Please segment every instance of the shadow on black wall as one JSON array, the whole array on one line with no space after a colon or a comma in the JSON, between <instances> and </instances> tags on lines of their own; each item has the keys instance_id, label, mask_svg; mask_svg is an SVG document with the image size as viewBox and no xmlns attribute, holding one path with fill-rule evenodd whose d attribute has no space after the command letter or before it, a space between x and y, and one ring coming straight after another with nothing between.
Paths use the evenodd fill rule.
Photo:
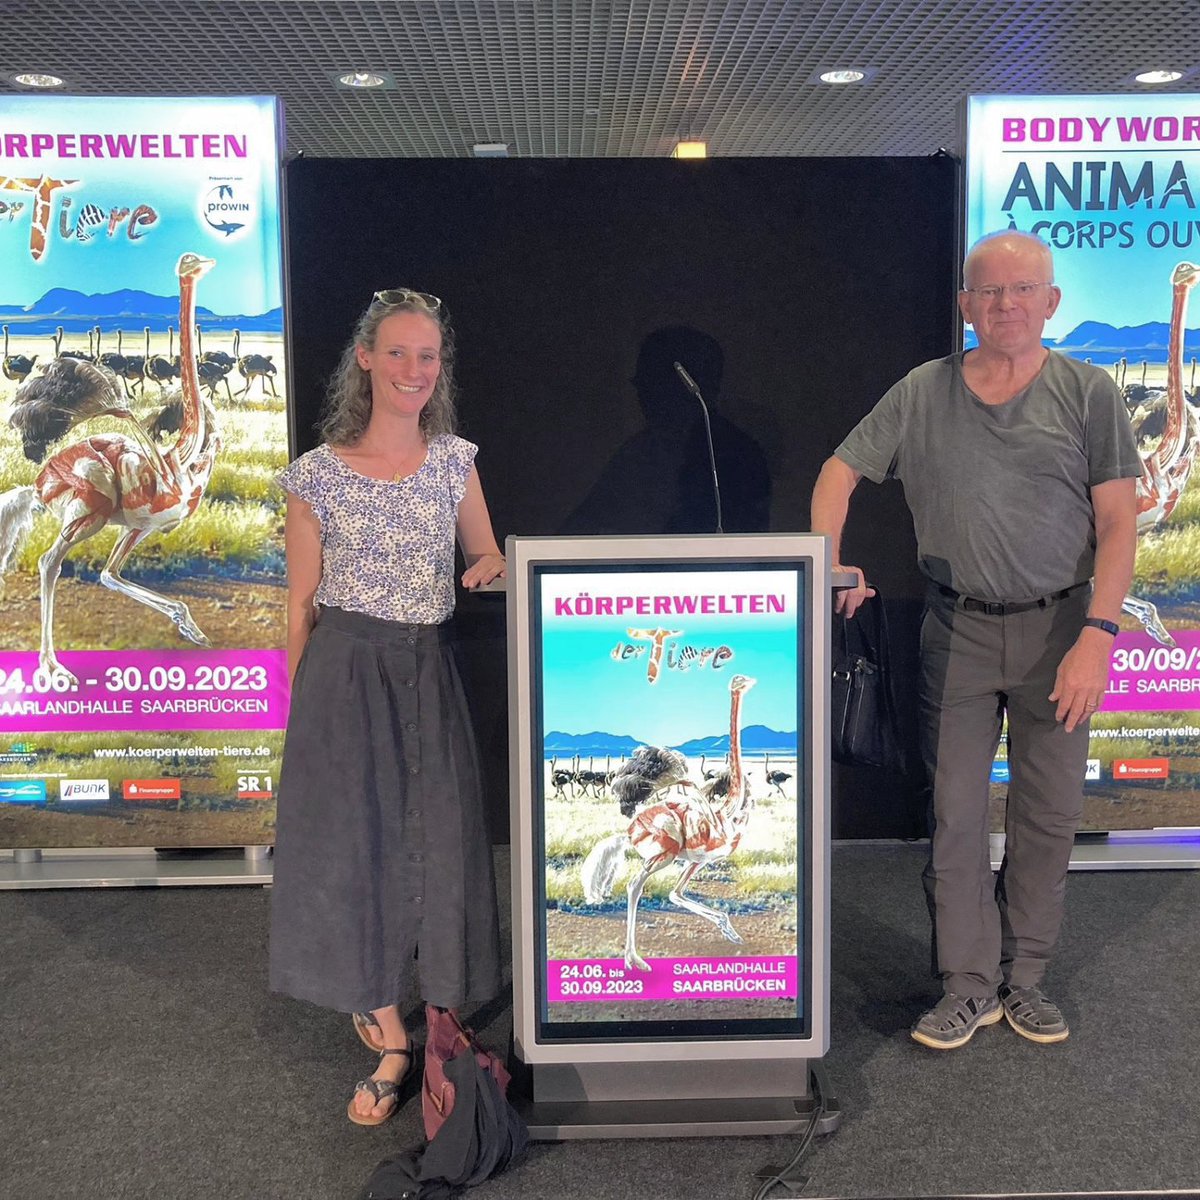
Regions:
<instances>
[{"instance_id":1,"label":"shadow on black wall","mask_svg":"<svg viewBox=\"0 0 1200 1200\"><path fill-rule=\"evenodd\" d=\"M717 491L724 532L763 532L769 528L771 484L766 455L759 444L720 412L719 402L725 355L717 339L690 326L678 325L653 330L641 342L631 386L635 389L646 425L618 447L581 503L569 514L557 532L567 535L713 533L717 527ZM701 402L688 390L674 364L681 363L695 381L709 410L713 451L711 460ZM712 463L715 459L718 487L714 485Z\"/></svg>"}]
</instances>

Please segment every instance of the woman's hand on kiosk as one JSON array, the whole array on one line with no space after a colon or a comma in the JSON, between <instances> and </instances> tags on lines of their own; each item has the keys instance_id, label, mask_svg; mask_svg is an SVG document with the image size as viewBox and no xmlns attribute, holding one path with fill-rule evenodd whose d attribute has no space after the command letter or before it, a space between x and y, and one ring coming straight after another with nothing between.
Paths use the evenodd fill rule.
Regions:
<instances>
[{"instance_id":1,"label":"woman's hand on kiosk","mask_svg":"<svg viewBox=\"0 0 1200 1200\"><path fill-rule=\"evenodd\" d=\"M506 561L503 555L497 554L484 554L467 568L462 577L462 584L464 588L469 589L477 588L485 585L497 578L506 578Z\"/></svg>"}]
</instances>

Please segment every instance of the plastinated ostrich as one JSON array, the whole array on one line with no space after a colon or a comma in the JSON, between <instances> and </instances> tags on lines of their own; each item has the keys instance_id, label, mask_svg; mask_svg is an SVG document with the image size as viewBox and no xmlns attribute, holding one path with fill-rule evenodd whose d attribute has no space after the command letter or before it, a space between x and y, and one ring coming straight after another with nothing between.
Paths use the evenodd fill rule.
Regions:
<instances>
[{"instance_id":1,"label":"plastinated ostrich","mask_svg":"<svg viewBox=\"0 0 1200 1200\"><path fill-rule=\"evenodd\" d=\"M1200 267L1184 262L1177 265L1172 276L1173 303L1170 327L1164 431L1154 449L1141 454L1142 472L1136 483L1137 531L1142 535L1164 523L1174 510L1190 478L1200 440L1200 424L1192 407L1187 403L1183 383L1183 347L1186 312L1190 291L1200 280ZM1151 602L1129 595L1123 600L1122 609L1137 618L1153 639L1172 648L1176 643L1159 618L1156 607Z\"/></svg>"},{"instance_id":2,"label":"plastinated ostrich","mask_svg":"<svg viewBox=\"0 0 1200 1200\"><path fill-rule=\"evenodd\" d=\"M687 760L681 753L667 748L642 746L612 775L608 789L618 801L621 815L631 817L636 809L647 802L657 793L677 785L693 786L687 778Z\"/></svg>"},{"instance_id":3,"label":"plastinated ostrich","mask_svg":"<svg viewBox=\"0 0 1200 1200\"><path fill-rule=\"evenodd\" d=\"M601 841L588 855L581 869L585 898L595 904L610 894L617 869L630 849L639 854L643 865L628 885L627 922L624 957L627 968L649 972L650 967L636 950L636 915L647 878L676 861L686 864L669 897L672 903L712 922L726 939L739 945L742 941L726 914L684 894L694 874L705 863L728 857L738 846L752 807L742 768L740 737L742 696L757 682L739 673L730 679L730 767L684 798L662 799L637 811L626 831Z\"/></svg>"},{"instance_id":4,"label":"plastinated ostrich","mask_svg":"<svg viewBox=\"0 0 1200 1200\"><path fill-rule=\"evenodd\" d=\"M2 369L4 376L12 382L21 383L32 373L37 360L37 355L31 356L16 354L9 355L9 326L5 323L2 327L4 343Z\"/></svg>"},{"instance_id":5,"label":"plastinated ostrich","mask_svg":"<svg viewBox=\"0 0 1200 1200\"><path fill-rule=\"evenodd\" d=\"M42 374L27 380L19 389L14 400L8 423L21 435L25 457L33 462L42 462L50 444L61 439L80 422L94 417L109 416L128 418L133 416L126 405L116 376L108 370L85 360L63 357L52 361Z\"/></svg>"},{"instance_id":6,"label":"plastinated ostrich","mask_svg":"<svg viewBox=\"0 0 1200 1200\"><path fill-rule=\"evenodd\" d=\"M178 439L164 454L142 436L134 421L132 433L88 436L56 453L41 470L33 486L15 487L0 497L0 572L31 527L34 511L45 507L60 521L61 531L40 559L42 637L39 667L52 679L76 686L75 677L57 660L53 636L54 596L62 564L70 550L111 523L122 530L100 576L100 582L171 618L182 636L199 645L211 644L191 616L186 604L124 579L119 572L136 546L151 533L169 532L194 513L204 495L221 442L212 409L202 396L191 346L197 280L215 264L212 259L185 252L176 266L180 289L183 419Z\"/></svg>"}]
</instances>

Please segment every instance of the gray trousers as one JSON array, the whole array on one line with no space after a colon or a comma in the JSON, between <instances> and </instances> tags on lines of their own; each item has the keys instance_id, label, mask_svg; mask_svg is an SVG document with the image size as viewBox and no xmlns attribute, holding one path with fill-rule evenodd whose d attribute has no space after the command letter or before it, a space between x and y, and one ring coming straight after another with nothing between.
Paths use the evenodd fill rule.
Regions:
<instances>
[{"instance_id":1,"label":"gray trousers","mask_svg":"<svg viewBox=\"0 0 1200 1200\"><path fill-rule=\"evenodd\" d=\"M1069 734L1055 718L1055 704L1048 701L1059 662L1078 636L1091 594L1087 587L1056 603L1018 614L999 616L964 610L961 603L930 589L922 626L920 694L922 752L932 785L932 847L924 881L933 924L934 969L947 992L976 997L991 997L1002 982L1025 987L1039 984L1058 936L1064 909L1066 876L1074 837L1080 818L1089 735L1086 721ZM988 810L990 771L1006 714L1010 779L1005 821L1005 856L997 878L990 867Z\"/></svg>"}]
</instances>

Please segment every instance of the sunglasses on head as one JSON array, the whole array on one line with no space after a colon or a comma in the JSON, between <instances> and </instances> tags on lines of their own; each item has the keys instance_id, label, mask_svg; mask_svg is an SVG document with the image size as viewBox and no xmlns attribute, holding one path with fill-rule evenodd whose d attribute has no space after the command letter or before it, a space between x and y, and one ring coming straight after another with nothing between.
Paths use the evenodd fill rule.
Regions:
<instances>
[{"instance_id":1,"label":"sunglasses on head","mask_svg":"<svg viewBox=\"0 0 1200 1200\"><path fill-rule=\"evenodd\" d=\"M432 311L438 311L441 307L442 301L436 296L403 288L395 288L376 291L373 296L372 303L379 303L387 305L410 303L422 306Z\"/></svg>"}]
</instances>

